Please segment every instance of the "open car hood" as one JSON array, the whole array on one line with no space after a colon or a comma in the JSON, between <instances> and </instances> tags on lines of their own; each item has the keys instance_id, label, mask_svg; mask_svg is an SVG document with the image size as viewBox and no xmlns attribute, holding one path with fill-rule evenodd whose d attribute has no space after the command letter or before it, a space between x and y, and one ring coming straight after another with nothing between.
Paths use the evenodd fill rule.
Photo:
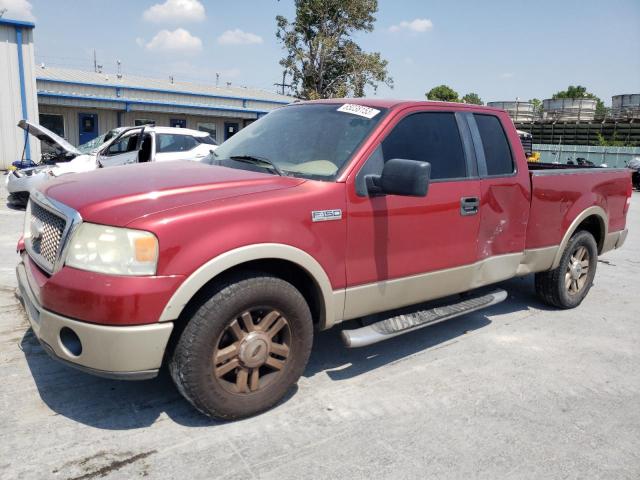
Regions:
<instances>
[{"instance_id":1,"label":"open car hood","mask_svg":"<svg viewBox=\"0 0 640 480\"><path fill-rule=\"evenodd\" d=\"M18 122L17 126L23 129L40 140L61 153L67 153L75 155L81 155L81 152L75 147L55 133L40 125L23 119Z\"/></svg>"}]
</instances>

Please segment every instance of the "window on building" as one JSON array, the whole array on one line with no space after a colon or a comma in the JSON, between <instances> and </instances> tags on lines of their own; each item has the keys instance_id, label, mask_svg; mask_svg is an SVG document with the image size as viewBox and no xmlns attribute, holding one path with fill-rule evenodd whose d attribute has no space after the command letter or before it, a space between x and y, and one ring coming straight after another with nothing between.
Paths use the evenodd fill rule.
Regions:
<instances>
[{"instance_id":1,"label":"window on building","mask_svg":"<svg viewBox=\"0 0 640 480\"><path fill-rule=\"evenodd\" d=\"M454 113L434 113L416 113L402 119L382 142L382 150L384 162L395 158L429 162L431 166L431 179L452 179L466 177L467 171L466 162L463 147Z\"/></svg>"},{"instance_id":2,"label":"window on building","mask_svg":"<svg viewBox=\"0 0 640 480\"><path fill-rule=\"evenodd\" d=\"M209 133L211 137L215 140L217 140L216 131L216 124L214 123L198 123L196 128L200 131L204 131Z\"/></svg>"},{"instance_id":3,"label":"window on building","mask_svg":"<svg viewBox=\"0 0 640 480\"><path fill-rule=\"evenodd\" d=\"M492 115L474 114L482 142L487 168L488 175L507 175L514 173L514 164L508 140L500 121L497 117Z\"/></svg>"},{"instance_id":4,"label":"window on building","mask_svg":"<svg viewBox=\"0 0 640 480\"><path fill-rule=\"evenodd\" d=\"M210 136L212 135L207 135L205 136L193 137L197 142L205 144L213 145L217 145L217 142Z\"/></svg>"},{"instance_id":5,"label":"window on building","mask_svg":"<svg viewBox=\"0 0 640 480\"><path fill-rule=\"evenodd\" d=\"M196 147L199 143L192 137L187 135L167 134L156 134L156 152L161 153L181 152L188 151Z\"/></svg>"},{"instance_id":6,"label":"window on building","mask_svg":"<svg viewBox=\"0 0 640 480\"><path fill-rule=\"evenodd\" d=\"M156 125L156 121L151 119L135 119L134 121L134 125L137 126L142 126L147 125L154 126Z\"/></svg>"},{"instance_id":7,"label":"window on building","mask_svg":"<svg viewBox=\"0 0 640 480\"><path fill-rule=\"evenodd\" d=\"M59 136L63 138L65 137L64 118L62 114L57 114L39 113L39 123L44 127L53 132Z\"/></svg>"}]
</instances>

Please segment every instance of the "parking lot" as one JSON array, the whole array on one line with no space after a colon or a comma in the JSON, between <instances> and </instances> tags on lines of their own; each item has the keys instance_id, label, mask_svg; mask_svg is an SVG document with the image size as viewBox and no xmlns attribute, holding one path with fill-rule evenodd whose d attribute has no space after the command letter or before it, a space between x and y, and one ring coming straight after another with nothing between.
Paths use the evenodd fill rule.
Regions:
<instances>
[{"instance_id":1,"label":"parking lot","mask_svg":"<svg viewBox=\"0 0 640 480\"><path fill-rule=\"evenodd\" d=\"M597 478L636 479L640 477L640 327L638 320L640 277L640 194L635 192L628 220L630 233L624 248L601 258L592 291L578 310L551 310L536 299L531 276L502 283L510 298L500 305L362 349L346 350L339 339L340 328L317 334L311 360L295 391L273 410L246 420L221 424L201 416L179 395L165 371L158 379L141 382L124 382L91 377L51 360L33 337L15 294L15 245L22 229L23 212L5 207L6 193L2 177L0 217L0 372L2 387L0 402L0 477L4 479L47 478L74 479L113 478L373 478Z\"/></svg>"}]
</instances>

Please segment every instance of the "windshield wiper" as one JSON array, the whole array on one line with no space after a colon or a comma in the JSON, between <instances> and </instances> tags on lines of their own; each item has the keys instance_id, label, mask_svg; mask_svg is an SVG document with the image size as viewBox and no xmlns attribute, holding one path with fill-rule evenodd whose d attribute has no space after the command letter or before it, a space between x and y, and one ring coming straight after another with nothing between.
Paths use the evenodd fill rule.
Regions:
<instances>
[{"instance_id":1,"label":"windshield wiper","mask_svg":"<svg viewBox=\"0 0 640 480\"><path fill-rule=\"evenodd\" d=\"M267 158L262 156L252 155L234 155L229 157L229 158L233 160L255 164L260 164L258 163L267 164L274 171L280 176L284 176L283 171L273 162Z\"/></svg>"}]
</instances>

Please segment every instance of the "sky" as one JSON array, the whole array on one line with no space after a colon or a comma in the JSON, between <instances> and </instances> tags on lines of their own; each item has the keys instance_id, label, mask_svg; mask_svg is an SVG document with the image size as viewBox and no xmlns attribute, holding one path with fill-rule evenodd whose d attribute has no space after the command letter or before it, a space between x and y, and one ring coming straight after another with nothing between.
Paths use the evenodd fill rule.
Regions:
<instances>
[{"instance_id":1,"label":"sky","mask_svg":"<svg viewBox=\"0 0 640 480\"><path fill-rule=\"evenodd\" d=\"M368 96L423 100L426 91L440 84L448 84L461 95L474 91L485 101L544 99L570 85L581 84L610 104L612 94L640 93L640 0L575 1L571 0L458 0L379 0L374 31L354 37L365 51L380 51L389 62L388 69L394 81L394 89L384 86L368 92ZM293 0L109 0L0 0L0 11L7 8L4 17L35 21L36 64L88 70L93 70L93 50L105 72L115 72L117 59L121 61L124 75L129 74L214 84L218 72L221 81L273 91L282 79L282 69L278 63L284 53L275 36L277 14L294 19L295 9Z\"/></svg>"}]
</instances>

